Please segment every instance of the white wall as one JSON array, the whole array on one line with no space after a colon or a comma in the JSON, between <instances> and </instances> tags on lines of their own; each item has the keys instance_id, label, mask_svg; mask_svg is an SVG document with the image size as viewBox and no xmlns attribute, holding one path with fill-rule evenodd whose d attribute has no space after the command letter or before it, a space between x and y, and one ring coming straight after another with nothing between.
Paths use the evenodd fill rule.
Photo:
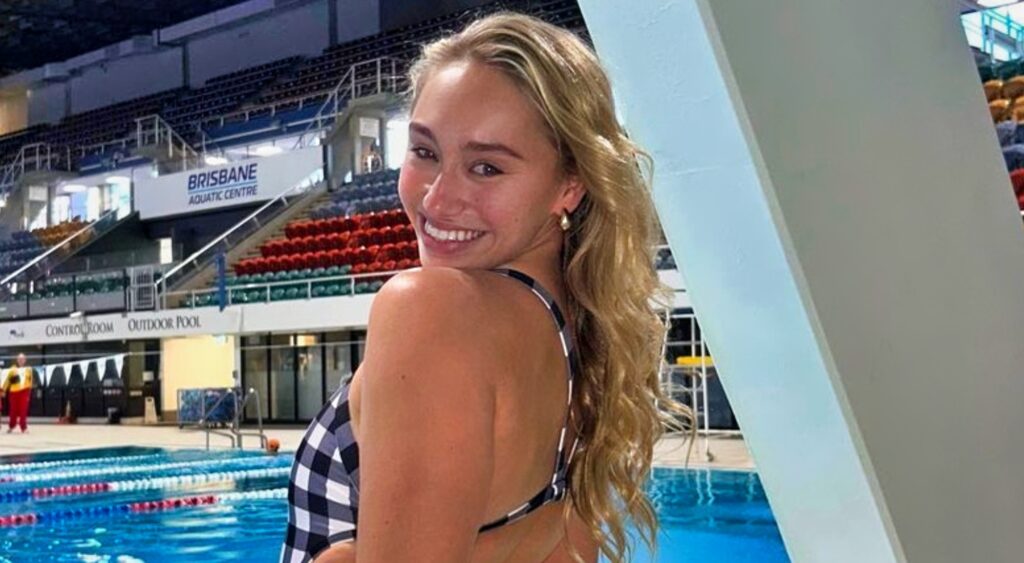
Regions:
<instances>
[{"instance_id":1,"label":"white wall","mask_svg":"<svg viewBox=\"0 0 1024 563\"><path fill-rule=\"evenodd\" d=\"M62 82L48 84L42 84L29 89L27 94L28 108L28 126L44 123L55 123L66 115L66 84Z\"/></svg>"},{"instance_id":2,"label":"white wall","mask_svg":"<svg viewBox=\"0 0 1024 563\"><path fill-rule=\"evenodd\" d=\"M28 106L27 91L23 89L19 89L11 92L0 92L0 135L2 135L23 129L28 126Z\"/></svg>"},{"instance_id":3,"label":"white wall","mask_svg":"<svg viewBox=\"0 0 1024 563\"><path fill-rule=\"evenodd\" d=\"M234 336L220 338L213 336L192 336L194 337L170 338L161 341L161 388L163 411L178 411L177 394L179 389L211 387L229 387L233 385L232 372L236 370Z\"/></svg>"},{"instance_id":4,"label":"white wall","mask_svg":"<svg viewBox=\"0 0 1024 563\"><path fill-rule=\"evenodd\" d=\"M319 55L329 44L329 22L327 0L319 0L290 9L272 12L269 17L263 16L188 40L190 75L190 82L193 87L201 86L209 78L295 55Z\"/></svg>"},{"instance_id":5,"label":"white wall","mask_svg":"<svg viewBox=\"0 0 1024 563\"><path fill-rule=\"evenodd\" d=\"M81 112L119 102L183 86L183 74L181 48L174 48L162 48L156 52L125 57L86 67L78 74L73 76L69 82L71 93L71 109L73 113Z\"/></svg>"},{"instance_id":6,"label":"white wall","mask_svg":"<svg viewBox=\"0 0 1024 563\"><path fill-rule=\"evenodd\" d=\"M337 4L337 32L338 42L342 43L380 32L380 13L379 0L335 0Z\"/></svg>"}]
</instances>

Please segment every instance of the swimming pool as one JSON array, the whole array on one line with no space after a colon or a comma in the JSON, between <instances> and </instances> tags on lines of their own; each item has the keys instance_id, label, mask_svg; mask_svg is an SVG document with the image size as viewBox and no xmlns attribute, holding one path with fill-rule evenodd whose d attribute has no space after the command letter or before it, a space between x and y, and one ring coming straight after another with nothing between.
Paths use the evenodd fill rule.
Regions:
<instances>
[{"instance_id":1,"label":"swimming pool","mask_svg":"<svg viewBox=\"0 0 1024 563\"><path fill-rule=\"evenodd\" d=\"M287 516L285 493L290 455L272 457L254 452L110 448L60 453L0 457L0 562L84 561L111 562L276 561ZM655 557L643 550L632 560L657 563L732 562L776 563L788 561L775 523L756 474L749 472L656 469L649 487L662 522L659 551Z\"/></svg>"}]
</instances>

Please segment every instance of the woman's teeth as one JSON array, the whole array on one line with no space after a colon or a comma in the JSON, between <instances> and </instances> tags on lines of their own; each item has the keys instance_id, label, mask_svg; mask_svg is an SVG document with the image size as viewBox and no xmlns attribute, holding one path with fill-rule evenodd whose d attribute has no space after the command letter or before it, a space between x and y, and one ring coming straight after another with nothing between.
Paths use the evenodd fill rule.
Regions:
<instances>
[{"instance_id":1,"label":"woman's teeth","mask_svg":"<svg viewBox=\"0 0 1024 563\"><path fill-rule=\"evenodd\" d=\"M483 231L456 230L444 230L436 228L427 221L424 224L424 229L427 234L433 238L442 241L451 241L464 242L474 240L483 234Z\"/></svg>"}]
</instances>

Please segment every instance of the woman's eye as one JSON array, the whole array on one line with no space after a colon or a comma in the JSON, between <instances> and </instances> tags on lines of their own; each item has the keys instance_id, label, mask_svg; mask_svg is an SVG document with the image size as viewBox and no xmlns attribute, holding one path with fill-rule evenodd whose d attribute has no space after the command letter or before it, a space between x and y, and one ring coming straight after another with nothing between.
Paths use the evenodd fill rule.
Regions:
<instances>
[{"instance_id":1,"label":"woman's eye","mask_svg":"<svg viewBox=\"0 0 1024 563\"><path fill-rule=\"evenodd\" d=\"M502 171L492 165L485 163L478 163L471 168L471 171L476 174L487 177L490 177L502 174Z\"/></svg>"},{"instance_id":2,"label":"woman's eye","mask_svg":"<svg viewBox=\"0 0 1024 563\"><path fill-rule=\"evenodd\" d=\"M417 158L422 159L427 159L432 160L436 159L434 153L428 149L421 147L415 146L410 148L410 152L412 152Z\"/></svg>"}]
</instances>

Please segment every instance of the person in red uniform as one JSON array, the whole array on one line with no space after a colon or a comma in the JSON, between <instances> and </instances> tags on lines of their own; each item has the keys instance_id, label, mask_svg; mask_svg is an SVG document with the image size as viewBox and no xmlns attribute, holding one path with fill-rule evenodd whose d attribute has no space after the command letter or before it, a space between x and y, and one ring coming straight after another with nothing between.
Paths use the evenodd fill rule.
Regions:
<instances>
[{"instance_id":1,"label":"person in red uniform","mask_svg":"<svg viewBox=\"0 0 1024 563\"><path fill-rule=\"evenodd\" d=\"M6 399L8 407L9 423L8 433L12 432L17 424L23 433L27 432L27 417L34 378L34 372L32 368L26 365L27 361L24 354L18 354L16 364L6 372L0 391L0 395Z\"/></svg>"}]
</instances>

